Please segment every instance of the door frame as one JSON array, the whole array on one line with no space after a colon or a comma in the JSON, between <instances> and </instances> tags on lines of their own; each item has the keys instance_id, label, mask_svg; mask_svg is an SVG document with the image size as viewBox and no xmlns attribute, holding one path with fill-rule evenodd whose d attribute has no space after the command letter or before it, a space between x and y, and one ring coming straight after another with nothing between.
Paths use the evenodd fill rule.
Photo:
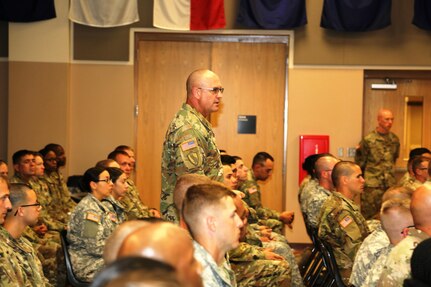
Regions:
<instances>
[{"instance_id":1,"label":"door frame","mask_svg":"<svg viewBox=\"0 0 431 287\"><path fill-rule=\"evenodd\" d=\"M134 65L134 104L135 108L134 133L134 146L137 146L138 111L138 86L139 66L138 62L139 44L140 41L162 41L207 42L230 42L253 43L270 43L285 44L288 51L285 66L285 87L283 117L283 147L281 196L283 203L282 205L284 210L287 198L286 194L287 184L287 160L288 148L287 144L288 140L288 76L289 68L293 67L293 31L289 31L267 30L263 31L259 30L219 30L197 31L174 31L151 28L132 28L130 32L129 54L131 58L129 63Z\"/></svg>"}]
</instances>

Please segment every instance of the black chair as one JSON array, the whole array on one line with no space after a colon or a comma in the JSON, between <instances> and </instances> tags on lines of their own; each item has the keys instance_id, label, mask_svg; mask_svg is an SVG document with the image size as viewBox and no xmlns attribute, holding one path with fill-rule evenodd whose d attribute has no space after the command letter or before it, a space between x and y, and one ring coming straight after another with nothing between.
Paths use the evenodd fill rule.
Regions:
<instances>
[{"instance_id":1,"label":"black chair","mask_svg":"<svg viewBox=\"0 0 431 287\"><path fill-rule=\"evenodd\" d=\"M67 231L66 230L62 230L60 234L61 242L63 249L63 253L64 255L66 268L67 278L70 284L74 287L86 287L90 286L91 283L82 281L76 277L73 271L70 256L68 250L69 243L68 242L66 237L67 233Z\"/></svg>"},{"instance_id":2,"label":"black chair","mask_svg":"<svg viewBox=\"0 0 431 287\"><path fill-rule=\"evenodd\" d=\"M328 273L324 286L347 287L352 285L346 285L343 281L335 258L333 252L332 247L326 242L317 237L316 241L320 250L324 264L326 268L326 272Z\"/></svg>"}]
</instances>

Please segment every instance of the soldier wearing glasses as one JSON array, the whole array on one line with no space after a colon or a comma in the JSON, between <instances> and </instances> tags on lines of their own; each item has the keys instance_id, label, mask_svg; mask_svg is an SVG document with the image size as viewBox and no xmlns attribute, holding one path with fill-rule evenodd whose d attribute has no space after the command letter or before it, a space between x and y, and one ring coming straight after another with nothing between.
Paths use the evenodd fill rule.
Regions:
<instances>
[{"instance_id":1,"label":"soldier wearing glasses","mask_svg":"<svg viewBox=\"0 0 431 287\"><path fill-rule=\"evenodd\" d=\"M37 199L36 193L28 185L21 183L16 183L11 185L10 190L10 200L12 207L11 211L7 215L2 229L0 227L0 240L4 247L2 251L6 253L1 258L8 257L8 260L12 260L17 263L10 272L15 274L15 278L16 282L9 282L12 278L7 279L2 276L2 283L8 282L14 284L17 283L21 286L52 286L44 275L41 263L33 246L23 235L26 228L37 223L41 208L41 206Z\"/></svg>"},{"instance_id":2,"label":"soldier wearing glasses","mask_svg":"<svg viewBox=\"0 0 431 287\"><path fill-rule=\"evenodd\" d=\"M105 243L106 240L118 225L119 221L117 215L101 202L110 196L113 186L109 173L104 168L94 167L87 170L84 174L82 180L82 187L90 193L80 201L72 213L67 234L67 238L70 244L69 249L73 270L75 274L81 281L91 282L95 274L103 268L104 262L102 256Z\"/></svg>"},{"instance_id":3,"label":"soldier wearing glasses","mask_svg":"<svg viewBox=\"0 0 431 287\"><path fill-rule=\"evenodd\" d=\"M207 119L212 112L218 111L221 101L224 89L221 85L219 77L213 72L209 70L196 70L190 74L186 82L187 96L186 102L182 106L173 119L168 128L163 146L162 159L162 176L161 211L164 218L170 221L178 222L178 213L173 201L173 191L178 177L183 174L191 173L202 174L214 180L223 181L223 173L219 150L216 145L215 138L210 122Z\"/></svg>"}]
</instances>

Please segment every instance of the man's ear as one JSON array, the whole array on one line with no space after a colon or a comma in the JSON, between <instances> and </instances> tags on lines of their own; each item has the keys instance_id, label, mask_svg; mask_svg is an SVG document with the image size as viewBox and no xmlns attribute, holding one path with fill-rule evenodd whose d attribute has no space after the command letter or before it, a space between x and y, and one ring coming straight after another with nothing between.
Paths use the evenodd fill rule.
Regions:
<instances>
[{"instance_id":1,"label":"man's ear","mask_svg":"<svg viewBox=\"0 0 431 287\"><path fill-rule=\"evenodd\" d=\"M216 226L217 226L216 222L216 218L213 216L207 216L206 219L206 223L207 227L211 232L215 232L216 230Z\"/></svg>"}]
</instances>

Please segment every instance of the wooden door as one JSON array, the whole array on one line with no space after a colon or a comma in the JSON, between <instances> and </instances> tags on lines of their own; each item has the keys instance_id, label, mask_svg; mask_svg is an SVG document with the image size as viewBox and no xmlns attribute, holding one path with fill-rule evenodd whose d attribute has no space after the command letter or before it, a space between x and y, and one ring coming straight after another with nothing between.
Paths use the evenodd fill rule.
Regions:
<instances>
[{"instance_id":1,"label":"wooden door","mask_svg":"<svg viewBox=\"0 0 431 287\"><path fill-rule=\"evenodd\" d=\"M138 44L136 77L137 81L137 102L139 106L139 113L137 117L136 142L137 169L136 174L136 182L141 194L141 198L148 206L159 207L161 184L161 176L160 172L162 146L166 130L174 115L186 98L185 81L190 72L199 68L209 68L218 74L225 89L223 97L223 105L219 112L212 114L210 120L215 131L218 148L227 150L229 154L242 156L245 163L250 166L253 155L260 151L266 151L275 157L275 167L273 176L263 187L263 202L273 209L281 210L283 206L282 182L283 178L283 153L284 119L283 115L285 98L287 45L272 43L254 43L190 41L144 41ZM257 115L257 135L237 135L237 119L238 115Z\"/></svg>"},{"instance_id":2,"label":"wooden door","mask_svg":"<svg viewBox=\"0 0 431 287\"><path fill-rule=\"evenodd\" d=\"M421 146L431 148L431 135L430 131L431 123L431 117L429 113L431 102L431 81L429 73L417 72L391 72L384 72L385 77L393 79L397 85L397 89L393 90L375 90L371 89L371 84L383 82L382 72L366 72L366 78L364 84L364 102L363 125L363 135L367 134L377 126L377 113L380 108L387 108L393 111L394 119L394 124L392 130L400 139L400 157L398 158L396 166L400 171L405 169L407 162L410 149L416 147L409 145L409 136L414 128L420 129L422 139ZM422 125L415 127L409 125L410 120L407 112L407 98L422 99Z\"/></svg>"}]
</instances>

